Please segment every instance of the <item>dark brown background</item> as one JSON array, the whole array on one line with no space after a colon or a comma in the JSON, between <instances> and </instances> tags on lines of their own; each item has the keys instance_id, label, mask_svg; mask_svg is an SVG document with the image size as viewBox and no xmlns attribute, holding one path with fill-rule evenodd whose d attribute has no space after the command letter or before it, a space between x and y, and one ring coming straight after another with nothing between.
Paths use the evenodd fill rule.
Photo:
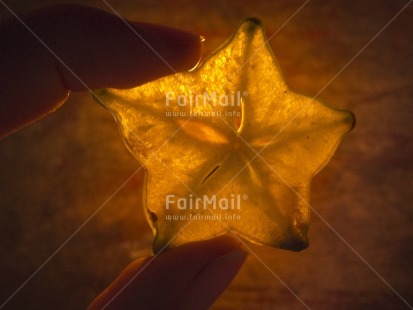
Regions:
<instances>
[{"instance_id":1,"label":"dark brown background","mask_svg":"<svg viewBox=\"0 0 413 310\"><path fill-rule=\"evenodd\" d=\"M258 256L312 309L409 309L366 264L370 265L404 298L413 306L413 177L413 146L410 139L413 129L413 3L321 93L320 97L337 107L350 109L355 112L358 122L356 129L346 137L329 165L314 179L312 191L312 206L365 261L360 259L316 214L312 214L309 249L299 253L252 246ZM0 304L7 298L87 219L101 206L137 168L138 164L126 150L110 115L93 101L89 93L73 94L64 107L42 121L0 141ZM315 0L310 2L279 31L280 27L305 1L138 1L114 1L110 3L124 18L168 25L192 31L206 36L206 54L212 51L229 36L242 18L253 16L261 18L269 35L279 30L270 42L290 86L297 91L314 95L408 2L392 0L332 1ZM132 259L149 254L152 236L144 219L140 204L141 175L130 180L14 297L4 309L83 309ZM303 305L251 254L246 264L231 286L214 305L213 309L304 309ZM17 12L23 12L40 6L39 1L25 0L4 1ZM101 1L82 1L87 4L109 10ZM65 1L41 0L41 6ZM0 16L10 16L0 3Z\"/></svg>"}]
</instances>

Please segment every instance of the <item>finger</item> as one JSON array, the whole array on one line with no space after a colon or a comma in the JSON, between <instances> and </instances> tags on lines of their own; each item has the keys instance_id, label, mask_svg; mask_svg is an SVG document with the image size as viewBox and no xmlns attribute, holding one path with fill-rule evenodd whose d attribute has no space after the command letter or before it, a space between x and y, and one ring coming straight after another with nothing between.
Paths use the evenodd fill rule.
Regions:
<instances>
[{"instance_id":1,"label":"finger","mask_svg":"<svg viewBox=\"0 0 413 310\"><path fill-rule=\"evenodd\" d=\"M0 26L0 93L1 97L0 110L0 136L36 119L54 110L64 102L70 90L77 91L106 87L125 88L141 84L168 74L192 68L200 58L201 44L199 36L171 28L141 23L126 23L117 16L93 8L74 5L65 5L45 9L23 17L24 26L17 18Z\"/></svg>"},{"instance_id":2,"label":"finger","mask_svg":"<svg viewBox=\"0 0 413 310\"><path fill-rule=\"evenodd\" d=\"M241 267L247 255L237 243L232 238L225 236L205 241L187 244L171 250L154 257L150 257L136 261L126 268L110 286L90 305L89 310L100 309L135 309L139 308L146 309L206 309L214 302L230 283Z\"/></svg>"}]
</instances>

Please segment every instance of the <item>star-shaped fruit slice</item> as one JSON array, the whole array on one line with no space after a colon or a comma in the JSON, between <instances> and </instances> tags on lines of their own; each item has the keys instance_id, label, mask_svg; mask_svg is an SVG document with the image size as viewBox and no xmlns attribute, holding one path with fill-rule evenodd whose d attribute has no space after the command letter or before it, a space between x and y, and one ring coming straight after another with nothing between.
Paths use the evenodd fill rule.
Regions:
<instances>
[{"instance_id":1,"label":"star-shaped fruit slice","mask_svg":"<svg viewBox=\"0 0 413 310\"><path fill-rule=\"evenodd\" d=\"M143 203L148 220L155 236L153 248L155 252L167 247L177 246L188 242L211 238L231 231L254 243L293 250L300 250L308 246L307 232L309 223L309 212L308 203L311 178L329 161L344 134L352 129L355 120L350 112L333 109L311 98L292 92L286 84L269 46L260 23L257 19L247 19L241 23L232 38L195 69L188 72L168 76L138 87L126 90L112 89L98 90L94 95L115 117L127 147L146 169L146 184Z\"/></svg>"}]
</instances>

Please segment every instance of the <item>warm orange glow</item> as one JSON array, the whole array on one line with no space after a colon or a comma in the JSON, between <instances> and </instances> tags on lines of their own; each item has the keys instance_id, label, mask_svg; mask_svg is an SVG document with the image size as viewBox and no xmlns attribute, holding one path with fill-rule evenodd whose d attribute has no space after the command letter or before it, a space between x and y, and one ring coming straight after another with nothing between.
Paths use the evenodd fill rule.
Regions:
<instances>
[{"instance_id":1,"label":"warm orange glow","mask_svg":"<svg viewBox=\"0 0 413 310\"><path fill-rule=\"evenodd\" d=\"M211 127L201 122L194 121L190 120L186 120L178 119L178 123L180 124L182 130L187 134L192 137L199 139L199 140L211 143L224 144L228 144L228 140L225 135L222 134Z\"/></svg>"},{"instance_id":2,"label":"warm orange glow","mask_svg":"<svg viewBox=\"0 0 413 310\"><path fill-rule=\"evenodd\" d=\"M291 92L285 83L279 68L267 44L263 29L258 21L250 19L243 22L230 40L202 64L191 72L175 74L130 90L104 90L96 93L117 119L123 137L128 147L136 157L147 169L147 188L144 204L148 219L155 235L154 248L156 252L165 246L175 246L188 242L208 238L232 231L255 243L296 250L306 247L307 243L309 185L312 177L329 161L344 134L352 128L354 120L351 113L332 109L310 98Z\"/></svg>"}]
</instances>

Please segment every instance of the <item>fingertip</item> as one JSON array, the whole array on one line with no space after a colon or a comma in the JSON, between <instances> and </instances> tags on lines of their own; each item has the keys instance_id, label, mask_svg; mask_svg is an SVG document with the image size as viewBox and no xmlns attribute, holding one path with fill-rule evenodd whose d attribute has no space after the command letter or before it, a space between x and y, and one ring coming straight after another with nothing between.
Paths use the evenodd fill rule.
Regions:
<instances>
[{"instance_id":1,"label":"fingertip","mask_svg":"<svg viewBox=\"0 0 413 310\"><path fill-rule=\"evenodd\" d=\"M158 25L143 23L131 23L133 31L130 32L128 40L121 42L117 41L118 50L124 48L124 53L119 52L116 59L106 60L107 70L102 69L101 79L105 79L109 72L109 67L114 78L109 85L101 85L98 87L108 87L127 88L134 87L165 76L190 70L198 64L201 57L203 44L200 36L185 31Z\"/></svg>"},{"instance_id":2,"label":"fingertip","mask_svg":"<svg viewBox=\"0 0 413 310\"><path fill-rule=\"evenodd\" d=\"M228 234L216 238L204 241L191 243L180 247L183 256L185 253L190 259L194 261L206 258L207 262L193 279L191 284L184 293L179 306L180 309L208 309L230 284L237 274L246 260L248 255L242 243Z\"/></svg>"},{"instance_id":3,"label":"fingertip","mask_svg":"<svg viewBox=\"0 0 413 310\"><path fill-rule=\"evenodd\" d=\"M228 287L243 265L247 257L247 253L241 250L235 250L221 256L215 257L209 261L193 281L192 284L185 293L181 300L180 309L208 309L224 291Z\"/></svg>"},{"instance_id":4,"label":"fingertip","mask_svg":"<svg viewBox=\"0 0 413 310\"><path fill-rule=\"evenodd\" d=\"M136 261L127 267L118 277L99 297L94 300L89 309L135 309L136 307L160 309L167 308L181 308L185 309L206 308L214 302L231 282L248 256L238 241L228 236L223 236L214 239L186 244L151 257Z\"/></svg>"},{"instance_id":5,"label":"fingertip","mask_svg":"<svg viewBox=\"0 0 413 310\"><path fill-rule=\"evenodd\" d=\"M241 242L236 239L228 234L226 234L211 239L200 241L188 243L175 249L176 252L182 252L191 257L195 259L198 257L205 257L211 259L222 256L235 251L245 251L245 250Z\"/></svg>"},{"instance_id":6,"label":"fingertip","mask_svg":"<svg viewBox=\"0 0 413 310\"><path fill-rule=\"evenodd\" d=\"M200 58L202 50L202 44L199 36L189 32L164 26L138 22L131 22L118 15L87 6L73 5L63 5L50 8L33 15L33 23L39 34L46 43L59 57L56 62L63 83L69 90L78 91L109 87L114 88L130 88L173 73L189 70L197 64Z\"/></svg>"},{"instance_id":7,"label":"fingertip","mask_svg":"<svg viewBox=\"0 0 413 310\"><path fill-rule=\"evenodd\" d=\"M0 35L0 66L3 70L0 79L0 91L3 103L0 107L0 137L10 133L44 116L58 108L64 101L70 91L82 91L100 88L129 88L140 85L167 75L191 69L197 64L201 56L202 44L199 36L188 32L161 26L142 23L131 23L120 17L92 7L70 4L48 7L24 16L20 20L14 19L1 24Z\"/></svg>"},{"instance_id":8,"label":"fingertip","mask_svg":"<svg viewBox=\"0 0 413 310\"><path fill-rule=\"evenodd\" d=\"M172 73L189 70L195 67L198 63L201 57L203 46L203 37L193 33L182 30L167 27L159 25L143 23L133 23L134 27L147 41L152 47L154 54L159 54L159 60L167 62L167 67L172 70L169 72Z\"/></svg>"}]
</instances>

